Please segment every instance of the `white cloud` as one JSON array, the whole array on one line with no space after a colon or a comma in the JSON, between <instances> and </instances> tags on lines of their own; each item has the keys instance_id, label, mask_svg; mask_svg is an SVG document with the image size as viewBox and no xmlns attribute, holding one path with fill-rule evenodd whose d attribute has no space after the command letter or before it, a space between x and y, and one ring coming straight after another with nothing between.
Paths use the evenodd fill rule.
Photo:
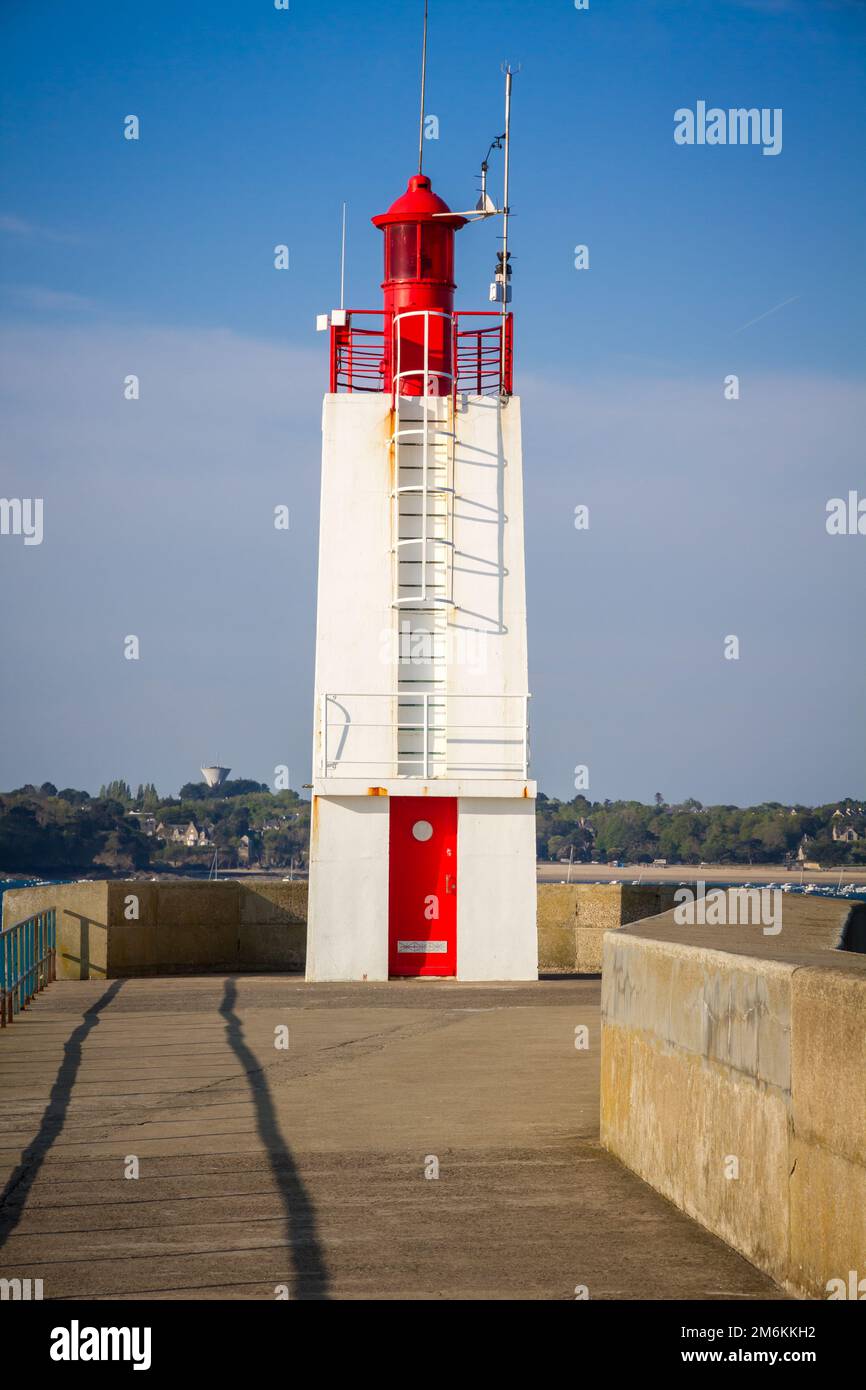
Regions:
<instances>
[{"instance_id":1,"label":"white cloud","mask_svg":"<svg viewBox=\"0 0 866 1390\"><path fill-rule=\"evenodd\" d=\"M69 233L56 229L40 226L11 213L0 213L0 232L29 239L47 240L57 242L75 242L78 238Z\"/></svg>"},{"instance_id":2,"label":"white cloud","mask_svg":"<svg viewBox=\"0 0 866 1390\"><path fill-rule=\"evenodd\" d=\"M5 296L21 308L48 313L72 311L91 311L97 308L96 302L89 298L73 292L55 290L44 286L4 284L0 288Z\"/></svg>"}]
</instances>

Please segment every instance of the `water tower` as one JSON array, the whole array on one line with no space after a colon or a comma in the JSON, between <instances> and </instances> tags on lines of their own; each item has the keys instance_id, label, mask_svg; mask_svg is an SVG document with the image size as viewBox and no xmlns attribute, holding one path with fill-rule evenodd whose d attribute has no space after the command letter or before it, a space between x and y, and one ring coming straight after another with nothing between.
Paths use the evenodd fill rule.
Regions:
<instances>
[{"instance_id":1,"label":"water tower","mask_svg":"<svg viewBox=\"0 0 866 1390\"><path fill-rule=\"evenodd\" d=\"M230 768L215 765L207 766L201 768L201 772L206 785L210 788L216 788L222 785L228 777L231 770Z\"/></svg>"}]
</instances>

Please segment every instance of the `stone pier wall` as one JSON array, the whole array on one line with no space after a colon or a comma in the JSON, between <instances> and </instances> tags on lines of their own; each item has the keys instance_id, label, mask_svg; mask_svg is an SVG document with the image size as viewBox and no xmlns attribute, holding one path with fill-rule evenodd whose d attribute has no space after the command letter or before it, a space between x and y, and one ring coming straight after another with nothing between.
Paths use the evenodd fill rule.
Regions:
<instances>
[{"instance_id":1,"label":"stone pier wall","mask_svg":"<svg viewBox=\"0 0 866 1390\"><path fill-rule=\"evenodd\" d=\"M643 1179L797 1295L826 1299L833 1279L848 1282L852 1269L866 1283L866 956L838 948L863 910L838 902L790 898L784 904L781 932L769 937L759 927L676 927L672 914L606 933L603 946L601 1133L602 1143Z\"/></svg>"},{"instance_id":2,"label":"stone pier wall","mask_svg":"<svg viewBox=\"0 0 866 1390\"><path fill-rule=\"evenodd\" d=\"M252 879L219 881L179 879L172 881L100 881L14 890L4 894L4 926L52 906L57 910L58 942L58 976L62 978L95 978L216 971L304 971L306 949L307 883ZM608 929L667 909L675 889L656 886L539 884L537 889L539 969L543 974L601 973L603 933Z\"/></svg>"},{"instance_id":3,"label":"stone pier wall","mask_svg":"<svg viewBox=\"0 0 866 1390\"><path fill-rule=\"evenodd\" d=\"M238 971L304 971L307 883L264 880L215 882L179 879L175 881L100 881L12 890L3 898L3 926L54 906L57 914L57 978L100 978Z\"/></svg>"}]
</instances>

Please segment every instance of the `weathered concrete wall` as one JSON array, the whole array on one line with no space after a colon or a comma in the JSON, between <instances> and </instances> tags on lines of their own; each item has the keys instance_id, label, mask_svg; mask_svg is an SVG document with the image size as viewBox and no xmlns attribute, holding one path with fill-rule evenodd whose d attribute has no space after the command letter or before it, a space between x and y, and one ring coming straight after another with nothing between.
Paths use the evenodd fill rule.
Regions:
<instances>
[{"instance_id":1,"label":"weathered concrete wall","mask_svg":"<svg viewBox=\"0 0 866 1390\"><path fill-rule=\"evenodd\" d=\"M286 883L267 880L213 882L183 879L175 881L105 881L14 890L3 895L3 921L4 927L50 907L56 907L58 940L57 974L59 978L110 978L162 974L244 970L304 970L307 883Z\"/></svg>"},{"instance_id":2,"label":"weathered concrete wall","mask_svg":"<svg viewBox=\"0 0 866 1390\"><path fill-rule=\"evenodd\" d=\"M57 943L56 977L70 979L106 978L108 966L108 898L109 882L95 881L56 886L49 885L7 891L3 897L3 927L7 926L53 907L56 911Z\"/></svg>"},{"instance_id":3,"label":"weathered concrete wall","mask_svg":"<svg viewBox=\"0 0 866 1390\"><path fill-rule=\"evenodd\" d=\"M303 971L306 962L307 881L279 882L263 880L242 884L240 902L239 968L246 970L284 970Z\"/></svg>"},{"instance_id":4,"label":"weathered concrete wall","mask_svg":"<svg viewBox=\"0 0 866 1390\"><path fill-rule=\"evenodd\" d=\"M575 905L578 888L574 885L537 884L537 922L539 970L544 972L571 973L576 972L576 932Z\"/></svg>"},{"instance_id":5,"label":"weathered concrete wall","mask_svg":"<svg viewBox=\"0 0 866 1390\"><path fill-rule=\"evenodd\" d=\"M673 905L674 886L600 884L596 885L538 884L538 916L539 970L552 973L563 972L593 974L602 973L603 935L607 930L666 911Z\"/></svg>"},{"instance_id":6,"label":"weathered concrete wall","mask_svg":"<svg viewBox=\"0 0 866 1390\"><path fill-rule=\"evenodd\" d=\"M810 969L797 971L792 981L790 1200L790 1255L791 1283L799 1289L822 1291L831 1277L847 1278L849 1270L856 1269L860 1279L866 1278L866 971L858 975L842 971Z\"/></svg>"},{"instance_id":7,"label":"weathered concrete wall","mask_svg":"<svg viewBox=\"0 0 866 1390\"><path fill-rule=\"evenodd\" d=\"M58 913L58 977L85 978L240 970L305 970L308 884L304 881L244 880L207 881L179 879L157 881L101 881L15 890L4 894L4 926L54 905ZM538 969L544 973L601 973L603 934L609 928L664 911L675 889L655 886L538 884L537 891L538 927ZM387 936L378 929L387 918L387 882L382 876L380 856L376 873L378 910L372 919L362 913L379 940L387 976ZM358 923L357 889L342 905L346 917ZM495 923L491 885L484 911ZM138 919L128 917L130 896L137 900ZM367 802L373 815L381 803ZM380 822L387 832L386 813ZM458 945L463 932L458 922Z\"/></svg>"},{"instance_id":8,"label":"weathered concrete wall","mask_svg":"<svg viewBox=\"0 0 866 1390\"><path fill-rule=\"evenodd\" d=\"M113 882L109 884L109 975L115 977L214 969L227 971L236 967L240 906L239 886L235 881L215 882L180 880L176 882Z\"/></svg>"},{"instance_id":9,"label":"weathered concrete wall","mask_svg":"<svg viewBox=\"0 0 866 1390\"><path fill-rule=\"evenodd\" d=\"M787 899L779 936L763 935L760 927L676 927L671 914L605 935L602 996L601 1142L642 1178L796 1294L826 1298L828 1280L866 1274L866 957L837 950L847 910L845 904Z\"/></svg>"}]
</instances>

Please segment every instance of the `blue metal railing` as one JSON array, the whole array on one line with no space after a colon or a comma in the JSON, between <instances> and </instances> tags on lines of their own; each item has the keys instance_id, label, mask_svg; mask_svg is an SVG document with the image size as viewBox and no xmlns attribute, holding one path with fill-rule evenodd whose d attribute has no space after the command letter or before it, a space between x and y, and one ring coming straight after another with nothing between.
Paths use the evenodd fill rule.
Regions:
<instances>
[{"instance_id":1,"label":"blue metal railing","mask_svg":"<svg viewBox=\"0 0 866 1390\"><path fill-rule=\"evenodd\" d=\"M56 978L56 917L54 909L50 909L0 931L0 1028L12 1022L15 1014L26 1007L39 991Z\"/></svg>"}]
</instances>

